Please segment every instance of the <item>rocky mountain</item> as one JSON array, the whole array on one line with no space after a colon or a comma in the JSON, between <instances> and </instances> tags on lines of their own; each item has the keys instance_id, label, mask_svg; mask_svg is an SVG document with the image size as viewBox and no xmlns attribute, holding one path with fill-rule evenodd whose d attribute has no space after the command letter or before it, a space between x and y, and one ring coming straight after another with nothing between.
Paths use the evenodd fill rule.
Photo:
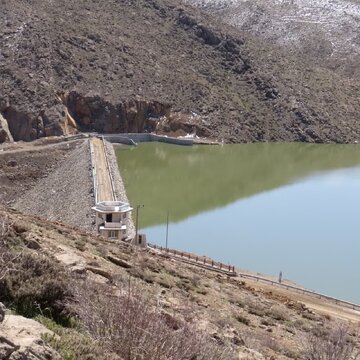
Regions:
<instances>
[{"instance_id":1,"label":"rocky mountain","mask_svg":"<svg viewBox=\"0 0 360 360\"><path fill-rule=\"evenodd\" d=\"M201 136L232 142L271 141L353 142L358 140L360 133L358 120L360 87L357 78L346 78L325 68L321 68L285 49L225 24L200 10L173 0L129 0L84 1L1 0L0 20L0 140L32 140L43 136L68 134L80 131L121 132L153 131L175 135L194 133Z\"/></svg>"},{"instance_id":2,"label":"rocky mountain","mask_svg":"<svg viewBox=\"0 0 360 360\"><path fill-rule=\"evenodd\" d=\"M315 64L327 67L347 76L355 77L360 75L360 2L355 0L293 0L289 1L275 0L188 0L189 3L196 5L220 17L224 21L273 43L285 46L296 54L307 57Z\"/></svg>"}]
</instances>

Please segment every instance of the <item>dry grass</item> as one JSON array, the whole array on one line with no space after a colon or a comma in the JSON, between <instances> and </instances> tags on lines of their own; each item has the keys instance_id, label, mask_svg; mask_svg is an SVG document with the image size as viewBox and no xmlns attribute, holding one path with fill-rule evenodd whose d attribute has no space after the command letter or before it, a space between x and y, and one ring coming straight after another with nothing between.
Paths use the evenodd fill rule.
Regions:
<instances>
[{"instance_id":1,"label":"dry grass","mask_svg":"<svg viewBox=\"0 0 360 360\"><path fill-rule=\"evenodd\" d=\"M307 360L353 360L360 359L360 350L356 346L356 341L349 336L350 330L349 326L345 324L336 324L338 325L328 330L327 330L322 327L318 326L312 329L313 330L306 335L303 345L304 351L304 358Z\"/></svg>"},{"instance_id":2,"label":"dry grass","mask_svg":"<svg viewBox=\"0 0 360 360\"><path fill-rule=\"evenodd\" d=\"M163 312L161 308L153 306L149 298L143 295L140 288L130 286L119 294L106 290L98 285L93 285L91 289L85 283L81 286L76 286L75 296L76 304L74 308L85 328L91 336L110 351L117 354L126 360L140 359L155 360L176 360L187 359L208 360L235 359L235 355L227 350L219 348L214 342L203 333Z\"/></svg>"},{"instance_id":3,"label":"dry grass","mask_svg":"<svg viewBox=\"0 0 360 360\"><path fill-rule=\"evenodd\" d=\"M11 231L11 225L9 219L6 217L1 215L0 218L0 281L5 278L7 274L11 271L13 267L12 263L16 256L10 250L10 245L8 239L9 232Z\"/></svg>"}]
</instances>

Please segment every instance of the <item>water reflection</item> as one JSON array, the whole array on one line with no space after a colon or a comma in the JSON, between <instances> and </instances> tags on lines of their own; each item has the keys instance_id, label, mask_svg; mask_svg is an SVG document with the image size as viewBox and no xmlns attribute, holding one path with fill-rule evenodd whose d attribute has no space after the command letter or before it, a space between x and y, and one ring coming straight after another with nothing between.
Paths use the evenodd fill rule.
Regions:
<instances>
[{"instance_id":1,"label":"water reflection","mask_svg":"<svg viewBox=\"0 0 360 360\"><path fill-rule=\"evenodd\" d=\"M142 144L136 148L117 147L117 154L121 170L131 202L145 204L141 219L141 227L147 227L162 224L166 221L167 209L171 212L172 221L177 222L199 213L230 204L240 199L296 182L312 174L334 169L350 167L360 164L360 148L356 145L340 145L290 144L246 144L218 146L203 146L185 147L156 143Z\"/></svg>"},{"instance_id":2,"label":"water reflection","mask_svg":"<svg viewBox=\"0 0 360 360\"><path fill-rule=\"evenodd\" d=\"M174 248L181 249L212 257L220 261L262 273L277 275L281 269L286 277L309 288L334 296L360 303L360 289L356 285L360 279L360 265L358 258L360 251L360 224L359 220L360 186L360 147L353 145L267 144L231 145L220 147L179 147L154 143L142 145L134 149L118 148L117 152L122 173L131 202L146 204L141 213L140 225L150 242L165 245L167 209L170 211L169 245Z\"/></svg>"}]
</instances>

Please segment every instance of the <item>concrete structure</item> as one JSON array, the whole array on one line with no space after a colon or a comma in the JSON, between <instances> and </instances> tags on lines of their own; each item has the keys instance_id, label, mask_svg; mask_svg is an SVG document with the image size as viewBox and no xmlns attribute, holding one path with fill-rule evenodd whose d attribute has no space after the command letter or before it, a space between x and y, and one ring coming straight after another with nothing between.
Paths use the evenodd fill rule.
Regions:
<instances>
[{"instance_id":1,"label":"concrete structure","mask_svg":"<svg viewBox=\"0 0 360 360\"><path fill-rule=\"evenodd\" d=\"M117 201L103 201L96 204L96 206L92 208L96 213L96 227L99 234L107 238L117 240L125 240L128 236L128 232L127 223L130 218L130 212L133 210L128 203Z\"/></svg>"},{"instance_id":2,"label":"concrete structure","mask_svg":"<svg viewBox=\"0 0 360 360\"><path fill-rule=\"evenodd\" d=\"M147 245L146 234L137 234L131 241L130 243L133 245L138 246L143 248L147 248Z\"/></svg>"},{"instance_id":3,"label":"concrete structure","mask_svg":"<svg viewBox=\"0 0 360 360\"><path fill-rule=\"evenodd\" d=\"M101 135L103 138L111 143L119 143L129 145L136 145L137 143L148 142L154 142L154 141L178 145L192 146L194 142L193 139L187 138L176 138L153 134L151 133L123 133L119 134L105 134Z\"/></svg>"}]
</instances>

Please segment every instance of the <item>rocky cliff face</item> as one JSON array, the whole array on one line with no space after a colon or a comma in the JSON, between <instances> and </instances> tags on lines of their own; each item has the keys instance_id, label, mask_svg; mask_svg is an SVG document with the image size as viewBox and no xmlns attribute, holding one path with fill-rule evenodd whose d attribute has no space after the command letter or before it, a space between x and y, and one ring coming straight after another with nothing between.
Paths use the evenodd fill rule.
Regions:
<instances>
[{"instance_id":1,"label":"rocky cliff face","mask_svg":"<svg viewBox=\"0 0 360 360\"><path fill-rule=\"evenodd\" d=\"M99 96L84 96L75 92L69 92L71 93L62 95L63 101L78 126L79 130L86 131L95 131L103 133L114 133L135 132L154 131L158 120L170 114L170 105L161 103L156 101L148 101L138 97L130 100L114 104L105 100Z\"/></svg>"},{"instance_id":2,"label":"rocky cliff face","mask_svg":"<svg viewBox=\"0 0 360 360\"><path fill-rule=\"evenodd\" d=\"M344 79L330 71L312 65L288 52L226 25L193 8L173 0L105 1L85 0L48 3L40 0L34 0L30 3L24 0L3 0L1 4L0 23L0 111L1 117L0 141L13 139L29 141L43 136L69 134L79 131L102 131L107 132L156 130L173 134L190 132L231 142L273 141L352 142L360 137L360 126L358 122L360 87L357 79Z\"/></svg>"},{"instance_id":3,"label":"rocky cliff face","mask_svg":"<svg viewBox=\"0 0 360 360\"><path fill-rule=\"evenodd\" d=\"M8 123L0 113L0 143L7 142L12 142L13 140L13 138L8 126Z\"/></svg>"}]
</instances>

